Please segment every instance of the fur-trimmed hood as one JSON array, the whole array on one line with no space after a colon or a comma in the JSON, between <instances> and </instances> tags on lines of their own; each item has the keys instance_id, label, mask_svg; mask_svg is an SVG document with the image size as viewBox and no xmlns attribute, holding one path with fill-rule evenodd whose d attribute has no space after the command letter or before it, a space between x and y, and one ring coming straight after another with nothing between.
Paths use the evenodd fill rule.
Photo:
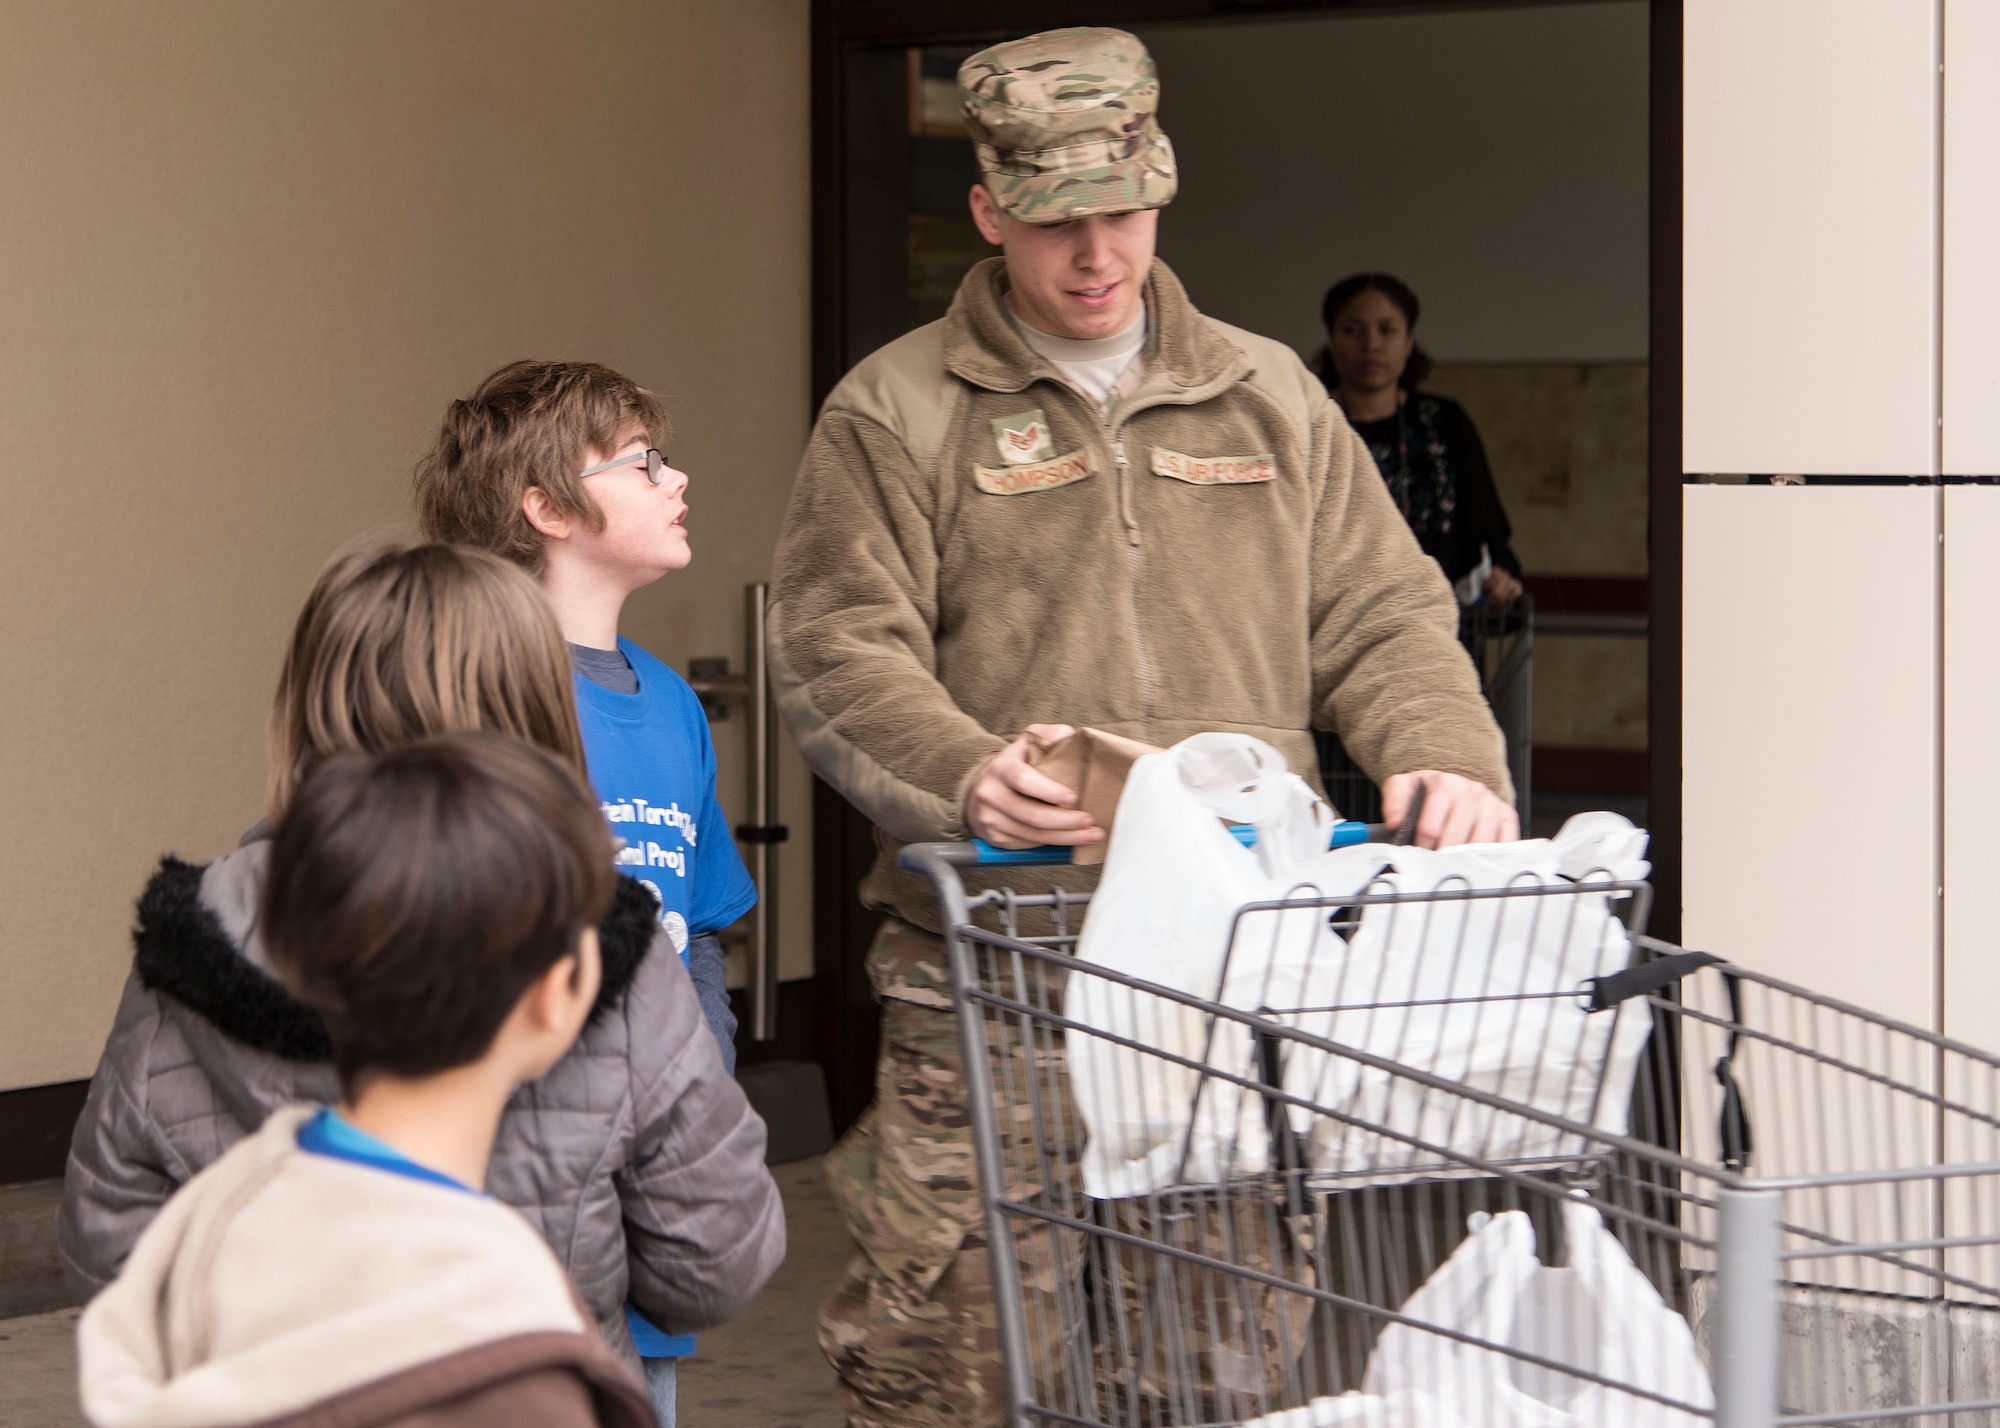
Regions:
<instances>
[{"instance_id":1,"label":"fur-trimmed hood","mask_svg":"<svg viewBox=\"0 0 2000 1428\"><path fill-rule=\"evenodd\" d=\"M254 837L231 853L203 867L165 856L138 902L135 969L143 986L173 998L237 1041L292 1062L331 1062L331 1047L319 1015L290 996L272 972L257 925L258 900L270 849L268 840ZM601 1018L624 994L651 946L659 910L651 892L635 880L620 876L612 904L599 926L603 976L591 1019Z\"/></svg>"},{"instance_id":2,"label":"fur-trimmed hood","mask_svg":"<svg viewBox=\"0 0 2000 1428\"><path fill-rule=\"evenodd\" d=\"M764 1166L765 1128L724 1066L690 977L659 922L650 892L621 876L616 902L601 928L605 982L592 1018L569 1053L542 1079L517 1089L502 1118L488 1171L488 1192L528 1217L570 1273L608 1343L635 1359L623 1316L626 1302L668 1333L698 1332L739 1314L783 1259L783 1206ZM273 977L255 923L269 842L252 835L241 848L203 867L165 859L139 901L136 960L71 1144L57 1237L66 1279L85 1300L110 1281L170 1195L288 1104L330 1104L340 1095L323 1025Z\"/></svg>"}]
</instances>

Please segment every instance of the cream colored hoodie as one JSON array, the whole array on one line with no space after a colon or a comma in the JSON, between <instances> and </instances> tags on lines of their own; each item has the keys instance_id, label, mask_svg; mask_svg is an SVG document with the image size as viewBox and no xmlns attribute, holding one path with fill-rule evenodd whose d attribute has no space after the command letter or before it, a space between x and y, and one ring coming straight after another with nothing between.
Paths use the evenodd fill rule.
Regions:
<instances>
[{"instance_id":1,"label":"cream colored hoodie","mask_svg":"<svg viewBox=\"0 0 2000 1428\"><path fill-rule=\"evenodd\" d=\"M653 1419L643 1389L602 1344L553 1253L517 1212L483 1197L298 1149L296 1134L309 1109L283 1109L177 1193L139 1240L122 1274L89 1305L78 1330L84 1414L99 1428L234 1428L238 1425L363 1428L421 1420L424 1424L539 1425L603 1424L649 1428Z\"/></svg>"}]
</instances>

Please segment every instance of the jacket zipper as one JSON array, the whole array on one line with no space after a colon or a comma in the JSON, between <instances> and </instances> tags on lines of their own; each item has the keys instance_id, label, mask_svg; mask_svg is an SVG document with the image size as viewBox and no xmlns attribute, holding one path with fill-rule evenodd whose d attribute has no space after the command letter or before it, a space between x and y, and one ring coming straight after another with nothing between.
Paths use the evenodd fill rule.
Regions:
<instances>
[{"instance_id":1,"label":"jacket zipper","mask_svg":"<svg viewBox=\"0 0 2000 1428\"><path fill-rule=\"evenodd\" d=\"M1103 426L1115 459L1118 477L1120 512L1126 531L1133 645L1137 660L1146 738L1152 740L1154 715L1153 684L1142 624L1140 599L1142 554L1139 529L1130 501L1130 470L1122 434L1123 423L1138 412L1165 403L1161 397L1141 403L1120 401L1115 417L1106 412ZM1204 390L1197 399L1206 400L1215 393Z\"/></svg>"},{"instance_id":2,"label":"jacket zipper","mask_svg":"<svg viewBox=\"0 0 2000 1428\"><path fill-rule=\"evenodd\" d=\"M1130 472L1125 446L1117 424L1106 423L1117 469L1120 512L1125 526L1132 632L1142 699L1142 712L1147 738L1152 738L1153 698L1150 665L1145 642L1140 604L1142 551L1139 530L1131 505Z\"/></svg>"}]
</instances>

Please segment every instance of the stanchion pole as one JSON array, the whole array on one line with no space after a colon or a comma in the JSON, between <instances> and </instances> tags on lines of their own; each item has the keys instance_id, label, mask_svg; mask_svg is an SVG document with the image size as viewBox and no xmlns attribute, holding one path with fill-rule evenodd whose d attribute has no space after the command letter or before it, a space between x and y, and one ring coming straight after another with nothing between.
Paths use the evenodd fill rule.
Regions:
<instances>
[{"instance_id":1,"label":"stanchion pole","mask_svg":"<svg viewBox=\"0 0 2000 1428\"><path fill-rule=\"evenodd\" d=\"M1721 1188L1718 1192L1718 1283L1713 1350L1717 1428L1770 1428L1777 1416L1779 1400L1780 1329L1778 1291L1781 1195L1771 1190Z\"/></svg>"},{"instance_id":2,"label":"stanchion pole","mask_svg":"<svg viewBox=\"0 0 2000 1428\"><path fill-rule=\"evenodd\" d=\"M768 664L767 582L756 582L746 588L746 627L749 689L751 826L738 834L749 833L753 876L760 894L752 919L750 983L751 1036L754 1041L767 1042L777 1038L778 932L778 847L789 831L778 819L776 711Z\"/></svg>"}]
</instances>

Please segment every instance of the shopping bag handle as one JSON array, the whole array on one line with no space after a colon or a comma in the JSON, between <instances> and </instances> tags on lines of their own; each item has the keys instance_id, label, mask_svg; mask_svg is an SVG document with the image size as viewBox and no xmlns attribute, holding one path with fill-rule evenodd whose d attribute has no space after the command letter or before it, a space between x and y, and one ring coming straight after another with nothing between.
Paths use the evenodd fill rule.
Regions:
<instances>
[{"instance_id":1,"label":"shopping bag handle","mask_svg":"<svg viewBox=\"0 0 2000 1428\"><path fill-rule=\"evenodd\" d=\"M970 843L976 853L975 861L979 866L1036 865L1065 864L1072 862L1073 850L1070 846L1043 845L1021 849L1004 849L975 837ZM1333 824L1327 848L1332 849L1372 842L1389 842L1395 833L1385 825L1346 820ZM1243 847L1250 848L1257 844L1257 831L1253 824L1232 824L1227 829Z\"/></svg>"},{"instance_id":2,"label":"shopping bag handle","mask_svg":"<svg viewBox=\"0 0 2000 1428\"><path fill-rule=\"evenodd\" d=\"M1725 969L1722 973L1730 1000L1731 1022L1725 1053L1715 1063L1713 1073L1722 1093L1718 1116L1718 1133L1724 1167L1739 1175L1746 1170L1755 1144L1750 1119L1741 1088L1735 1076L1735 1064L1743 1023L1743 1009L1739 975Z\"/></svg>"},{"instance_id":3,"label":"shopping bag handle","mask_svg":"<svg viewBox=\"0 0 2000 1428\"><path fill-rule=\"evenodd\" d=\"M1754 1147L1754 1134L1742 1087L1736 1076L1736 1060L1742 1038L1744 1017L1740 975L1722 958L1703 951L1680 950L1623 971L1584 980L1588 991L1587 1010L1594 1012L1610 1009L1633 997L1652 994L1707 966L1719 966L1730 1006L1726 1048L1711 1070L1722 1094L1718 1112L1718 1137L1723 1168L1740 1175L1746 1170ZM1667 945L1641 939L1654 947Z\"/></svg>"},{"instance_id":4,"label":"shopping bag handle","mask_svg":"<svg viewBox=\"0 0 2000 1428\"><path fill-rule=\"evenodd\" d=\"M1615 973L1584 979L1584 985L1589 989L1586 1010L1593 1012L1607 1010L1635 996L1650 995L1702 968L1719 963L1724 960L1710 953L1698 951L1680 951Z\"/></svg>"}]
</instances>

